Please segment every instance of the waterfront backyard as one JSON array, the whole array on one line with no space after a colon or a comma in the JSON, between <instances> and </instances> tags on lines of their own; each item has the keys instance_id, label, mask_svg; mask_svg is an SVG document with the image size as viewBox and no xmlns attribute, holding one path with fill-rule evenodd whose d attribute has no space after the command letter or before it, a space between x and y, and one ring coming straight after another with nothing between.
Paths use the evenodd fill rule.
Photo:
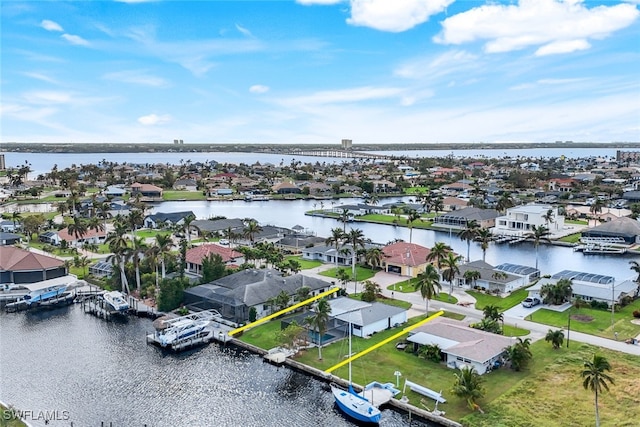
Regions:
<instances>
[{"instance_id":1,"label":"waterfront backyard","mask_svg":"<svg viewBox=\"0 0 640 427\"><path fill-rule=\"evenodd\" d=\"M636 379L640 377L640 361L636 356L628 355L579 343L571 343L569 348L563 347L555 351L549 343L541 340L531 344L533 358L528 368L519 372L503 367L483 376L486 396L478 401L485 414L472 411L464 400L451 394L455 371L440 363L436 363L419 357L410 352L397 350L393 341L352 362L353 383L364 385L372 381L396 383L395 371L401 371L400 390L406 379L437 391L441 391L449 402L439 405L438 409L446 412L446 417L470 426L547 426L586 425L593 424L593 394L583 389L580 376L583 360L591 357L595 351L607 358L612 364L611 374L616 382L610 392L602 395L600 401L602 426L633 426L640 415L640 389ZM323 359L319 361L317 348L302 351L294 360L324 370L343 360L348 352L346 340L341 340L322 348ZM280 321L276 320L245 332L242 340L266 349L276 346L275 334L280 328ZM353 352L357 353L391 336L407 325L375 334L369 338L353 337ZM411 391L407 391L408 401L416 407L433 409L433 401ZM342 367L332 374L348 379L348 367ZM415 324L425 316L410 319L409 324Z\"/></svg>"}]
</instances>

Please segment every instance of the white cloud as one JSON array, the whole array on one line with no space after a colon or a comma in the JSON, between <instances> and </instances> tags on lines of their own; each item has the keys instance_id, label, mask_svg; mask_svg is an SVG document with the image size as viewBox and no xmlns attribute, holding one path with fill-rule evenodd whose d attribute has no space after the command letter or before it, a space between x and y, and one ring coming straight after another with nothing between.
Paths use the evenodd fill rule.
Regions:
<instances>
[{"instance_id":1,"label":"white cloud","mask_svg":"<svg viewBox=\"0 0 640 427\"><path fill-rule=\"evenodd\" d=\"M427 77L432 80L438 77L444 76L462 70L472 68L476 68L478 57L463 50L451 50L434 57L418 58L406 62L394 70L394 74L400 77L416 79L418 78Z\"/></svg>"},{"instance_id":2,"label":"white cloud","mask_svg":"<svg viewBox=\"0 0 640 427\"><path fill-rule=\"evenodd\" d=\"M358 88L330 91L322 91L306 96L292 97L279 100L280 104L291 107L299 106L301 107L319 105L331 104L348 103L381 99L396 97L400 96L405 89L389 87L375 88L377 87L358 87Z\"/></svg>"},{"instance_id":3,"label":"white cloud","mask_svg":"<svg viewBox=\"0 0 640 427\"><path fill-rule=\"evenodd\" d=\"M28 102L32 104L67 104L72 102L73 98L71 94L67 92L57 91L31 91L23 94L24 99Z\"/></svg>"},{"instance_id":4,"label":"white cloud","mask_svg":"<svg viewBox=\"0 0 640 427\"><path fill-rule=\"evenodd\" d=\"M485 51L489 53L507 52L533 46L540 46L536 52L538 56L551 54L566 53L590 48L589 39L603 39L615 31L631 25L640 15L638 9L630 4L618 4L614 6L597 6L590 9L584 6L581 0L520 0L517 5L490 4L474 8L443 20L441 33L434 37L435 42L445 44L459 44L481 40L486 40Z\"/></svg>"},{"instance_id":5,"label":"white cloud","mask_svg":"<svg viewBox=\"0 0 640 427\"><path fill-rule=\"evenodd\" d=\"M90 43L86 40L79 36L75 35L67 34L66 33L60 36L66 40L70 43L76 45L84 46L88 46Z\"/></svg>"},{"instance_id":6,"label":"white cloud","mask_svg":"<svg viewBox=\"0 0 640 427\"><path fill-rule=\"evenodd\" d=\"M162 115L151 114L139 117L137 120L141 125L150 126L162 124L169 122L171 118L168 114Z\"/></svg>"},{"instance_id":7,"label":"white cloud","mask_svg":"<svg viewBox=\"0 0 640 427\"><path fill-rule=\"evenodd\" d=\"M41 24L41 27L48 31L55 31L62 32L64 31L62 27L62 26L55 22L50 20L42 20Z\"/></svg>"},{"instance_id":8,"label":"white cloud","mask_svg":"<svg viewBox=\"0 0 640 427\"><path fill-rule=\"evenodd\" d=\"M253 37L253 35L249 29L243 27L236 23L235 26L238 31L242 34L248 37Z\"/></svg>"},{"instance_id":9,"label":"white cloud","mask_svg":"<svg viewBox=\"0 0 640 427\"><path fill-rule=\"evenodd\" d=\"M142 70L124 70L126 71L112 72L106 74L102 77L109 80L154 87L165 87L169 85L168 81L160 77L149 74Z\"/></svg>"},{"instance_id":10,"label":"white cloud","mask_svg":"<svg viewBox=\"0 0 640 427\"><path fill-rule=\"evenodd\" d=\"M249 90L250 92L256 94L262 94L267 92L271 89L267 86L263 85L254 85L249 88Z\"/></svg>"},{"instance_id":11,"label":"white cloud","mask_svg":"<svg viewBox=\"0 0 640 427\"><path fill-rule=\"evenodd\" d=\"M405 31L425 22L432 16L445 10L454 0L351 0L351 17L347 19L347 23L352 25L370 27L381 31L398 32Z\"/></svg>"},{"instance_id":12,"label":"white cloud","mask_svg":"<svg viewBox=\"0 0 640 427\"><path fill-rule=\"evenodd\" d=\"M59 82L52 78L44 74L36 72L24 72L23 74L28 77L30 77L34 79L43 81L54 84L59 84Z\"/></svg>"}]
</instances>

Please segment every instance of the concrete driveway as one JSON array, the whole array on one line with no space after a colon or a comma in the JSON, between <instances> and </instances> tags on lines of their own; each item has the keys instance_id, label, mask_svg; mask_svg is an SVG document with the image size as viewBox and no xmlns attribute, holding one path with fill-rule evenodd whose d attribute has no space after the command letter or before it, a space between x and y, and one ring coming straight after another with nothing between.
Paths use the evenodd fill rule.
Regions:
<instances>
[{"instance_id":1,"label":"concrete driveway","mask_svg":"<svg viewBox=\"0 0 640 427\"><path fill-rule=\"evenodd\" d=\"M505 317L524 319L527 316L541 308L545 307L544 304L539 304L533 307L528 308L521 305L523 304L518 304L503 313Z\"/></svg>"}]
</instances>

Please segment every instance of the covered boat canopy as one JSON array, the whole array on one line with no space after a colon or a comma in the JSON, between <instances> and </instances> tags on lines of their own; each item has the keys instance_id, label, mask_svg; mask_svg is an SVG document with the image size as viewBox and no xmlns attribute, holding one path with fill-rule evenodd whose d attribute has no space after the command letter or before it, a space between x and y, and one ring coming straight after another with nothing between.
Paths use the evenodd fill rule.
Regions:
<instances>
[{"instance_id":1,"label":"covered boat canopy","mask_svg":"<svg viewBox=\"0 0 640 427\"><path fill-rule=\"evenodd\" d=\"M21 286L27 289L32 292L44 289L55 286L67 285L67 286L77 281L77 277L72 275L68 275L60 277L43 281L36 282L28 284L21 284Z\"/></svg>"}]
</instances>

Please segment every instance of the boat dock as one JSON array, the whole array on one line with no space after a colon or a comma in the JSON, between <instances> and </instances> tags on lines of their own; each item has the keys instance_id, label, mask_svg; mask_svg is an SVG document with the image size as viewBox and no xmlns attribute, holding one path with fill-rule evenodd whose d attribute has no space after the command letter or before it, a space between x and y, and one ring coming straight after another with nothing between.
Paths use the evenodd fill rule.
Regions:
<instances>
[{"instance_id":1,"label":"boat dock","mask_svg":"<svg viewBox=\"0 0 640 427\"><path fill-rule=\"evenodd\" d=\"M180 351L189 348L201 345L205 345L215 340L224 343L232 340L228 332L237 327L237 325L222 318L221 314L214 310L207 310L188 314L184 316L176 317L165 316L157 319L154 323L156 330L152 333L146 336L147 344L153 344L163 348L167 348L173 351ZM199 323L206 326L196 329L195 326Z\"/></svg>"}]
</instances>

